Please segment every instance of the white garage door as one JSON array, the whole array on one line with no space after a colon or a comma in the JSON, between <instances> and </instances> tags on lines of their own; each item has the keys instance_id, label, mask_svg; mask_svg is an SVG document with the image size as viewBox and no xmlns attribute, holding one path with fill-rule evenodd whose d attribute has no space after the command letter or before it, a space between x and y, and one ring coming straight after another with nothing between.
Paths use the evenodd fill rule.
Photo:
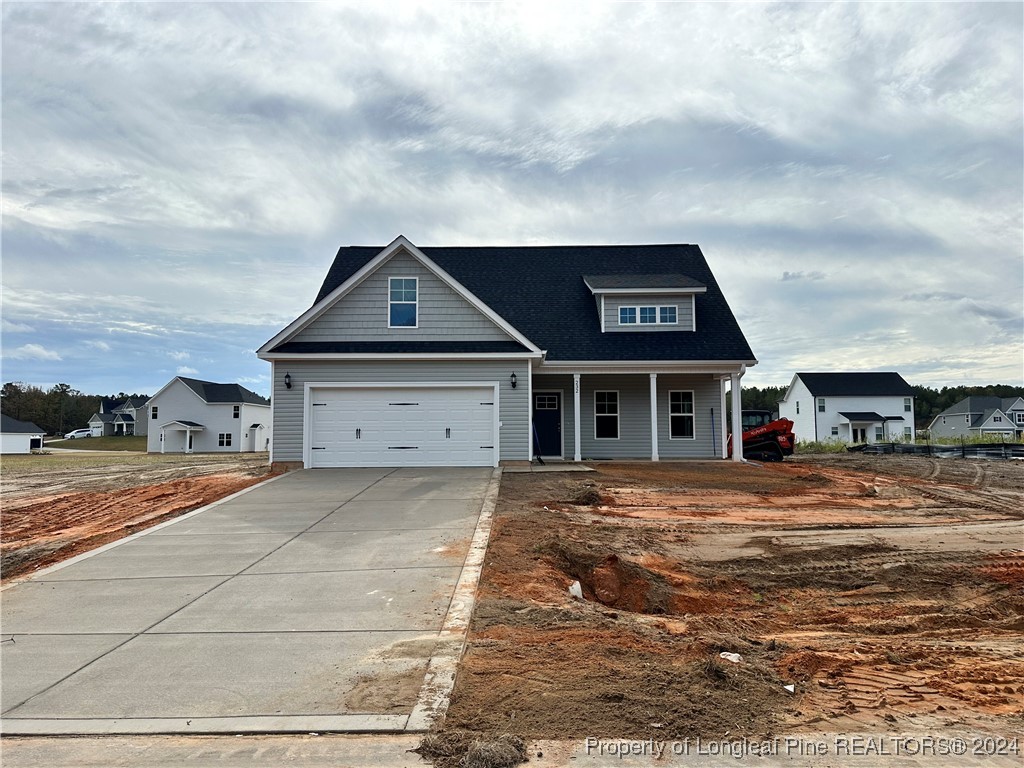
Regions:
<instances>
[{"instance_id":1,"label":"white garage door","mask_svg":"<svg viewBox=\"0 0 1024 768\"><path fill-rule=\"evenodd\" d=\"M312 389L310 395L309 465L313 467L435 466L491 466L495 463L494 390L489 388L440 387L432 388L395 387L364 389Z\"/></svg>"}]
</instances>

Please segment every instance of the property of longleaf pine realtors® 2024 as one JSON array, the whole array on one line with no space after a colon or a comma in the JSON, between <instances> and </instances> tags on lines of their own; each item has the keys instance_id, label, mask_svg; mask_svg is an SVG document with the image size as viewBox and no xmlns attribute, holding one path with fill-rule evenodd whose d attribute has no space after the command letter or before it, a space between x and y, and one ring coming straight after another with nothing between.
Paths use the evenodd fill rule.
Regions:
<instances>
[{"instance_id":1,"label":"property of longleaf pine realtors\u00ae 2024","mask_svg":"<svg viewBox=\"0 0 1024 768\"><path fill-rule=\"evenodd\" d=\"M807 739L795 737L779 737L767 740L734 739L724 740L684 739L680 741L630 740L605 741L590 736L584 741L585 754L619 758L651 756L659 760L667 754L675 756L719 756L732 758L782 756L820 756L833 755L839 757L880 756L941 757L972 755L977 756L1021 756L1019 739L989 736L856 736L838 735L830 739Z\"/></svg>"}]
</instances>

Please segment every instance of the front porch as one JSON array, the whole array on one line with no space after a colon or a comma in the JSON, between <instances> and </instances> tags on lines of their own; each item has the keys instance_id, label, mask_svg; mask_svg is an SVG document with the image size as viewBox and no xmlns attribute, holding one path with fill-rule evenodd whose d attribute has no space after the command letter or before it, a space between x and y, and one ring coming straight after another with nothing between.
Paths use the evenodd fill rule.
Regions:
<instances>
[{"instance_id":1,"label":"front porch","mask_svg":"<svg viewBox=\"0 0 1024 768\"><path fill-rule=\"evenodd\" d=\"M585 461L636 459L650 460L727 458L728 454L727 438L730 431L743 432L738 423L741 411L739 379L743 372L683 372L671 370L639 371L634 369L620 372L582 370L562 373L533 373L530 384L531 447L530 458L538 456L546 460ZM727 405L726 386L732 386L732 411L737 424L731 428L726 422ZM733 459L741 462L742 456L737 453Z\"/></svg>"}]
</instances>

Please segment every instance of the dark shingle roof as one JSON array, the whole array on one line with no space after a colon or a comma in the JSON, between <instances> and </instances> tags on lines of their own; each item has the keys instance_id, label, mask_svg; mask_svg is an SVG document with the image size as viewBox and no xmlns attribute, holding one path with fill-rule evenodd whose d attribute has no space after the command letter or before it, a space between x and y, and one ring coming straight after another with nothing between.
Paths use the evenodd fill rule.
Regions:
<instances>
[{"instance_id":1,"label":"dark shingle roof","mask_svg":"<svg viewBox=\"0 0 1024 768\"><path fill-rule=\"evenodd\" d=\"M641 289L651 288L656 289L682 289L705 288L704 284L685 275L674 274L630 275L617 274L615 275L588 275L583 277L586 283L592 290Z\"/></svg>"},{"instance_id":2,"label":"dark shingle roof","mask_svg":"<svg viewBox=\"0 0 1024 768\"><path fill-rule=\"evenodd\" d=\"M550 361L599 360L723 360L754 361L754 356L698 245L620 245L614 246L456 247L424 247L419 249L542 350L546 350ZM593 295L584 282L583 275L649 276L653 274L682 275L707 287L706 293L696 295L697 331L633 331L602 334ZM315 301L326 297L383 249L377 247L341 247Z\"/></svg>"},{"instance_id":3,"label":"dark shingle roof","mask_svg":"<svg viewBox=\"0 0 1024 768\"><path fill-rule=\"evenodd\" d=\"M852 422L882 422L886 419L876 412L840 412L840 415L845 417Z\"/></svg>"},{"instance_id":4,"label":"dark shingle roof","mask_svg":"<svg viewBox=\"0 0 1024 768\"><path fill-rule=\"evenodd\" d=\"M914 396L913 388L896 372L813 373L801 372L796 374L804 383L813 396Z\"/></svg>"},{"instance_id":5,"label":"dark shingle roof","mask_svg":"<svg viewBox=\"0 0 1024 768\"><path fill-rule=\"evenodd\" d=\"M16 419L5 414L0 414L0 432L11 434L45 434L45 431L33 423Z\"/></svg>"},{"instance_id":6,"label":"dark shingle roof","mask_svg":"<svg viewBox=\"0 0 1024 768\"><path fill-rule=\"evenodd\" d=\"M410 341L358 342L336 341L308 342L287 342L275 348L274 352L289 353L373 353L390 354L413 353L520 353L529 351L517 341L482 341L474 342L452 341Z\"/></svg>"},{"instance_id":7,"label":"dark shingle roof","mask_svg":"<svg viewBox=\"0 0 1024 768\"><path fill-rule=\"evenodd\" d=\"M88 423L99 422L104 423L108 423L114 421L115 414L109 413L96 413L90 418Z\"/></svg>"},{"instance_id":8,"label":"dark shingle roof","mask_svg":"<svg viewBox=\"0 0 1024 768\"><path fill-rule=\"evenodd\" d=\"M179 376L178 379L184 383L205 401L209 403L244 403L260 405L269 405L270 401L236 383L225 384L203 381Z\"/></svg>"}]
</instances>

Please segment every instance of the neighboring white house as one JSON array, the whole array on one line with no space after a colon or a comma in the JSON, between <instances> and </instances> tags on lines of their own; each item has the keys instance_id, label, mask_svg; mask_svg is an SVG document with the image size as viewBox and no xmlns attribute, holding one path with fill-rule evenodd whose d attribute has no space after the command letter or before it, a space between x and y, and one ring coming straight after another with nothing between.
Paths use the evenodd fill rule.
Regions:
<instances>
[{"instance_id":1,"label":"neighboring white house","mask_svg":"<svg viewBox=\"0 0 1024 768\"><path fill-rule=\"evenodd\" d=\"M146 417L146 405L148 398L144 396L130 397L123 401L103 399L100 406L100 410L90 418L88 424L92 432L92 437L98 437L114 435L137 435L144 436L148 434L148 421Z\"/></svg>"},{"instance_id":2,"label":"neighboring white house","mask_svg":"<svg viewBox=\"0 0 1024 768\"><path fill-rule=\"evenodd\" d=\"M143 418L149 421L147 449L150 453L239 452L267 451L270 442L271 414L270 401L236 383L225 384L203 381L179 376L174 378L149 400Z\"/></svg>"},{"instance_id":3,"label":"neighboring white house","mask_svg":"<svg viewBox=\"0 0 1024 768\"><path fill-rule=\"evenodd\" d=\"M954 437L990 435L994 437L1020 438L1024 432L1024 398L1018 396L1005 398L990 396L973 396L964 399L943 411L935 417L929 426L929 437Z\"/></svg>"},{"instance_id":4,"label":"neighboring white house","mask_svg":"<svg viewBox=\"0 0 1024 768\"><path fill-rule=\"evenodd\" d=\"M33 423L15 419L6 415L0 415L0 454L28 454L34 449L42 448L45 431Z\"/></svg>"},{"instance_id":5,"label":"neighboring white house","mask_svg":"<svg viewBox=\"0 0 1024 768\"><path fill-rule=\"evenodd\" d=\"M840 441L846 443L872 443L896 440L913 441L915 437L913 388L896 372L841 372L837 373L796 373L783 399L779 401L779 416L794 421L794 432L798 441Z\"/></svg>"}]
</instances>

